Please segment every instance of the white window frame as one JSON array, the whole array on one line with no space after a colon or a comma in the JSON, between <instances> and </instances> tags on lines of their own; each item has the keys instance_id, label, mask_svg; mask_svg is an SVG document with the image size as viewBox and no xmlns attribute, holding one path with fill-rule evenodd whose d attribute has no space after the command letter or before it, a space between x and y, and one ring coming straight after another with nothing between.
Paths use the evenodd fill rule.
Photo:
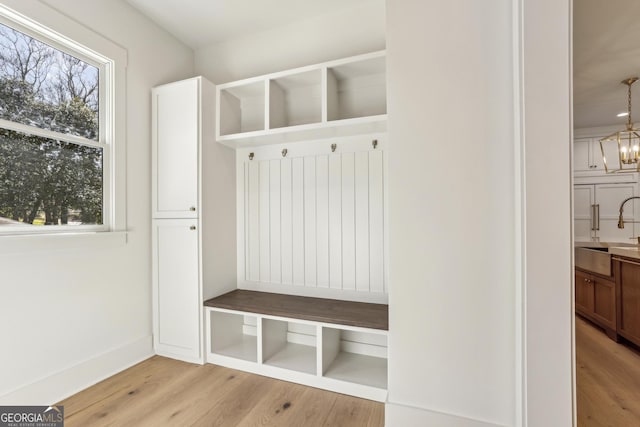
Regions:
<instances>
[{"instance_id":1,"label":"white window frame","mask_svg":"<svg viewBox=\"0 0 640 427\"><path fill-rule=\"evenodd\" d=\"M0 4L0 23L33 37L63 52L78 58L99 69L99 137L97 141L0 119L0 127L52 139L71 142L75 144L101 148L103 153L103 225L52 225L32 227L3 225L0 229L0 236L27 234L74 234L86 232L120 232L126 230L125 186L126 182L125 110L125 89L126 51L103 37L43 4L39 2L8 1L3 3L15 3L15 9L11 9L4 4ZM64 31L68 36L61 34L57 29Z\"/></svg>"}]
</instances>

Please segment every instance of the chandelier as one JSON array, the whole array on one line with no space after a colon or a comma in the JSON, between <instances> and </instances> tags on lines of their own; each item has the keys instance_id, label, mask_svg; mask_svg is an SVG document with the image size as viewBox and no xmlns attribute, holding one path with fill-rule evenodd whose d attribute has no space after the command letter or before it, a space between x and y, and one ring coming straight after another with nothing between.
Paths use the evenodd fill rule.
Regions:
<instances>
[{"instance_id":1,"label":"chandelier","mask_svg":"<svg viewBox=\"0 0 640 427\"><path fill-rule=\"evenodd\" d=\"M606 173L634 172L640 172L640 129L635 128L632 122L631 111L631 87L638 79L638 77L631 77L620 82L628 86L628 105L626 129L622 130L603 138L599 141ZM605 155L605 145L617 144L617 159L608 159ZM613 150L607 150L610 154Z\"/></svg>"}]
</instances>

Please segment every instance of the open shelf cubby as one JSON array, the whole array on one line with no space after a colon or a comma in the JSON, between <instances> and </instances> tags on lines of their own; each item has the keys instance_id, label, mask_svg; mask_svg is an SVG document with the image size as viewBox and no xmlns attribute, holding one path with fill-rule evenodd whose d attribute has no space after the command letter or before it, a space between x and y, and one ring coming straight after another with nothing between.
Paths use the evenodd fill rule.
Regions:
<instances>
[{"instance_id":1,"label":"open shelf cubby","mask_svg":"<svg viewBox=\"0 0 640 427\"><path fill-rule=\"evenodd\" d=\"M217 141L235 149L243 147L306 141L386 131L387 110L386 103L386 72L385 51L380 51L279 72L238 81L217 85Z\"/></svg>"},{"instance_id":2,"label":"open shelf cubby","mask_svg":"<svg viewBox=\"0 0 640 427\"><path fill-rule=\"evenodd\" d=\"M213 310L209 312L210 331L211 337L209 341L211 346L208 350L213 354L221 355L253 362L257 362L257 317L241 314L217 311Z\"/></svg>"},{"instance_id":3,"label":"open shelf cubby","mask_svg":"<svg viewBox=\"0 0 640 427\"><path fill-rule=\"evenodd\" d=\"M351 62L329 67L327 71L327 117L328 121L383 115L387 113L386 104L386 65L384 56L378 56L364 60Z\"/></svg>"},{"instance_id":4,"label":"open shelf cubby","mask_svg":"<svg viewBox=\"0 0 640 427\"><path fill-rule=\"evenodd\" d=\"M309 71L287 75L269 80L269 129L316 123L320 123L322 119L322 76L320 68Z\"/></svg>"},{"instance_id":5,"label":"open shelf cubby","mask_svg":"<svg viewBox=\"0 0 640 427\"><path fill-rule=\"evenodd\" d=\"M278 367L286 369L315 375L317 366L316 333L317 326L279 320L262 318L262 340L263 362L264 364Z\"/></svg>"},{"instance_id":6,"label":"open shelf cubby","mask_svg":"<svg viewBox=\"0 0 640 427\"><path fill-rule=\"evenodd\" d=\"M262 375L382 402L387 398L387 359L388 305L272 293L237 289L204 302L207 322L207 334L205 338L207 351L207 362Z\"/></svg>"},{"instance_id":7,"label":"open shelf cubby","mask_svg":"<svg viewBox=\"0 0 640 427\"><path fill-rule=\"evenodd\" d=\"M383 389L387 389L387 334L380 334L348 330L329 327L322 327L322 373L324 377L357 384Z\"/></svg>"},{"instance_id":8,"label":"open shelf cubby","mask_svg":"<svg viewBox=\"0 0 640 427\"><path fill-rule=\"evenodd\" d=\"M219 129L220 135L225 135L265 130L265 82L261 80L255 82L242 84L226 87L220 90L219 99Z\"/></svg>"}]
</instances>

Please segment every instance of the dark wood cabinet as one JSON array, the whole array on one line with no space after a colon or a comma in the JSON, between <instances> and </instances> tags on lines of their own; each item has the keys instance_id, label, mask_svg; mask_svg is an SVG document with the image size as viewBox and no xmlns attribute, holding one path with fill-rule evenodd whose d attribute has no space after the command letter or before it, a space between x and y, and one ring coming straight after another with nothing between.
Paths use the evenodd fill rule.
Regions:
<instances>
[{"instance_id":1,"label":"dark wood cabinet","mask_svg":"<svg viewBox=\"0 0 640 427\"><path fill-rule=\"evenodd\" d=\"M640 345L640 262L622 258L614 258L614 275L616 278L616 291L618 295L617 308L617 327L619 335L637 345Z\"/></svg>"},{"instance_id":2,"label":"dark wood cabinet","mask_svg":"<svg viewBox=\"0 0 640 427\"><path fill-rule=\"evenodd\" d=\"M585 316L591 316L594 308L594 296L593 287L591 279L591 275L576 269L575 274L575 304L577 312Z\"/></svg>"},{"instance_id":3,"label":"dark wood cabinet","mask_svg":"<svg viewBox=\"0 0 640 427\"><path fill-rule=\"evenodd\" d=\"M575 271L575 304L576 312L590 320L604 329L608 336L615 340L617 339L616 326L617 322L616 309L616 284L611 278L607 278L577 269Z\"/></svg>"}]
</instances>

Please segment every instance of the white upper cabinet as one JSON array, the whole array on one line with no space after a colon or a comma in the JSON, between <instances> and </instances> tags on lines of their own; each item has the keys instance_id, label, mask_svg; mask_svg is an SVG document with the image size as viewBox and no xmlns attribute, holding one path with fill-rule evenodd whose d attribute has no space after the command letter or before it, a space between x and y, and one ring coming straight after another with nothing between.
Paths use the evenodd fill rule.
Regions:
<instances>
[{"instance_id":1,"label":"white upper cabinet","mask_svg":"<svg viewBox=\"0 0 640 427\"><path fill-rule=\"evenodd\" d=\"M198 216L198 145L200 129L199 116L199 79L191 79L159 87L154 89L152 99L154 116L152 156L153 218L194 218Z\"/></svg>"},{"instance_id":2,"label":"white upper cabinet","mask_svg":"<svg viewBox=\"0 0 640 427\"><path fill-rule=\"evenodd\" d=\"M638 228L636 224L640 204L635 200L628 202L624 207L624 228L618 228L619 210L620 205L625 199L638 195L638 185L635 181L626 183L594 184L574 184L574 233L575 241L582 242L595 240L611 242L617 242L636 243L632 240L637 237Z\"/></svg>"},{"instance_id":3,"label":"white upper cabinet","mask_svg":"<svg viewBox=\"0 0 640 427\"><path fill-rule=\"evenodd\" d=\"M229 83L217 86L217 141L234 148L344 136L386 131L386 62L385 51L362 55Z\"/></svg>"},{"instance_id":4,"label":"white upper cabinet","mask_svg":"<svg viewBox=\"0 0 640 427\"><path fill-rule=\"evenodd\" d=\"M594 169L594 165L592 161L592 138L581 138L574 140L573 163L573 168L574 172L583 171L591 171Z\"/></svg>"},{"instance_id":5,"label":"white upper cabinet","mask_svg":"<svg viewBox=\"0 0 640 427\"><path fill-rule=\"evenodd\" d=\"M600 138L576 138L574 141L573 164L573 172L581 175L604 174L605 170L602 153L599 141ZM610 144L605 147L605 155L607 159L609 167L617 167L618 161L616 145Z\"/></svg>"}]
</instances>

